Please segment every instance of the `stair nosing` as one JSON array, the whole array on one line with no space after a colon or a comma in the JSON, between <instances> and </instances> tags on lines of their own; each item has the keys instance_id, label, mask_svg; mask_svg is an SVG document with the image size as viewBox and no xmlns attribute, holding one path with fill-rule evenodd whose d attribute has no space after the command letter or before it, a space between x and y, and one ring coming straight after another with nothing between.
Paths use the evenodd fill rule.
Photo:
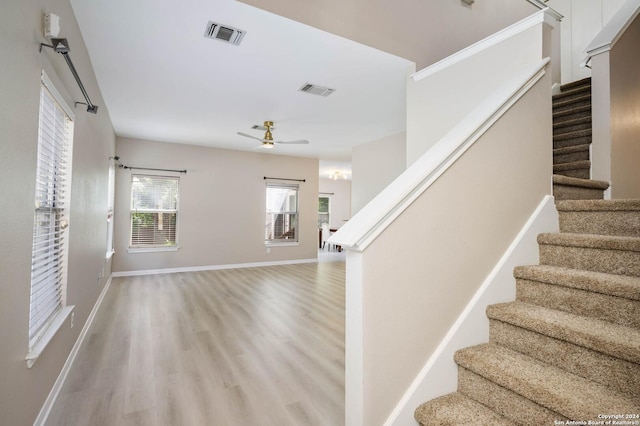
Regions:
<instances>
[{"instance_id":1,"label":"stair nosing","mask_svg":"<svg viewBox=\"0 0 640 426\"><path fill-rule=\"evenodd\" d=\"M575 153L585 151L589 151L590 147L590 144L580 144L578 145L573 145L565 147L555 148L553 150L553 154L554 156L559 155Z\"/></svg>"},{"instance_id":2,"label":"stair nosing","mask_svg":"<svg viewBox=\"0 0 640 426\"><path fill-rule=\"evenodd\" d=\"M560 200L556 202L556 207L559 212L611 212L634 211L640 211L640 199L615 199L613 200Z\"/></svg>"}]
</instances>

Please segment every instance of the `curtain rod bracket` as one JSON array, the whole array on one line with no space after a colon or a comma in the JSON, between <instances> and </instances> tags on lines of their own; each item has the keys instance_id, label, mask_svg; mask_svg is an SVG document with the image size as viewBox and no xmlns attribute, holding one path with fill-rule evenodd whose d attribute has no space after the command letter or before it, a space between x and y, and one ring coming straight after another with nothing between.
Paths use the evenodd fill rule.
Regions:
<instances>
[{"instance_id":1,"label":"curtain rod bracket","mask_svg":"<svg viewBox=\"0 0 640 426\"><path fill-rule=\"evenodd\" d=\"M75 103L87 105L87 112L97 114L98 107L92 103L84 87L69 55L70 48L67 39L63 38L51 38L52 45L41 43L39 49L42 53L42 47L48 47L52 49L57 53L62 54L74 77L87 103L77 102Z\"/></svg>"}]
</instances>

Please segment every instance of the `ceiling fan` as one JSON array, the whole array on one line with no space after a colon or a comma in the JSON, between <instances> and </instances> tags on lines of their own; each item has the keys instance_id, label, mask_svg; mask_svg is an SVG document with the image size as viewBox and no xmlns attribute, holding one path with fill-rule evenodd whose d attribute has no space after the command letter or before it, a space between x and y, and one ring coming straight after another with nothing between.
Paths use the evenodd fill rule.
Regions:
<instances>
[{"instance_id":1,"label":"ceiling fan","mask_svg":"<svg viewBox=\"0 0 640 426\"><path fill-rule=\"evenodd\" d=\"M265 134L263 138L261 138L241 132L237 132L237 134L246 137L258 140L262 143L262 147L269 149L274 147L274 144L307 144L310 142L307 140L281 141L273 140L273 137L271 131L273 128L273 121L265 121L263 126L255 126L256 129L265 130Z\"/></svg>"}]
</instances>

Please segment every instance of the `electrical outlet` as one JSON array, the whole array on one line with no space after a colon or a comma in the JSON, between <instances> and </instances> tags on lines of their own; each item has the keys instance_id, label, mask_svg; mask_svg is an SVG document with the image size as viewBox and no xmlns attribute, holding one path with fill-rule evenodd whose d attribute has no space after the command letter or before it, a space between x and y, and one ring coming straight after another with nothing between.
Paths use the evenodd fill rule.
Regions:
<instances>
[{"instance_id":1,"label":"electrical outlet","mask_svg":"<svg viewBox=\"0 0 640 426\"><path fill-rule=\"evenodd\" d=\"M74 317L75 313L73 312L72 311L71 316L70 325L72 329L74 326Z\"/></svg>"},{"instance_id":2,"label":"electrical outlet","mask_svg":"<svg viewBox=\"0 0 640 426\"><path fill-rule=\"evenodd\" d=\"M271 248L267 247L266 249L266 253L269 254L271 252Z\"/></svg>"}]
</instances>

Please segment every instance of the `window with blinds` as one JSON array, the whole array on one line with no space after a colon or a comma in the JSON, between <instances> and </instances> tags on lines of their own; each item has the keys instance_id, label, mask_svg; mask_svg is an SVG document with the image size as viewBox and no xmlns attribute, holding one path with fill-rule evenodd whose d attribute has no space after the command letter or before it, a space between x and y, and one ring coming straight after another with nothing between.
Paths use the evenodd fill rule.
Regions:
<instances>
[{"instance_id":1,"label":"window with blinds","mask_svg":"<svg viewBox=\"0 0 640 426\"><path fill-rule=\"evenodd\" d=\"M268 183L266 189L266 209L265 232L265 242L269 243L284 242L298 242L298 193L299 189L298 185L292 185L272 184Z\"/></svg>"},{"instance_id":2,"label":"window with blinds","mask_svg":"<svg viewBox=\"0 0 640 426\"><path fill-rule=\"evenodd\" d=\"M318 196L318 228L321 228L323 223L330 224L330 198L327 196Z\"/></svg>"},{"instance_id":3,"label":"window with blinds","mask_svg":"<svg viewBox=\"0 0 640 426\"><path fill-rule=\"evenodd\" d=\"M40 96L40 101L34 220L31 280L29 335L30 352L40 340L65 304L65 294L68 245L67 241L68 227L67 215L69 200L71 172L71 156L73 133L73 115L43 72Z\"/></svg>"},{"instance_id":4,"label":"window with blinds","mask_svg":"<svg viewBox=\"0 0 640 426\"><path fill-rule=\"evenodd\" d=\"M177 225L179 190L179 177L141 175L132 175L131 190L131 208L130 217L131 233L130 248L164 248L177 246Z\"/></svg>"}]
</instances>

